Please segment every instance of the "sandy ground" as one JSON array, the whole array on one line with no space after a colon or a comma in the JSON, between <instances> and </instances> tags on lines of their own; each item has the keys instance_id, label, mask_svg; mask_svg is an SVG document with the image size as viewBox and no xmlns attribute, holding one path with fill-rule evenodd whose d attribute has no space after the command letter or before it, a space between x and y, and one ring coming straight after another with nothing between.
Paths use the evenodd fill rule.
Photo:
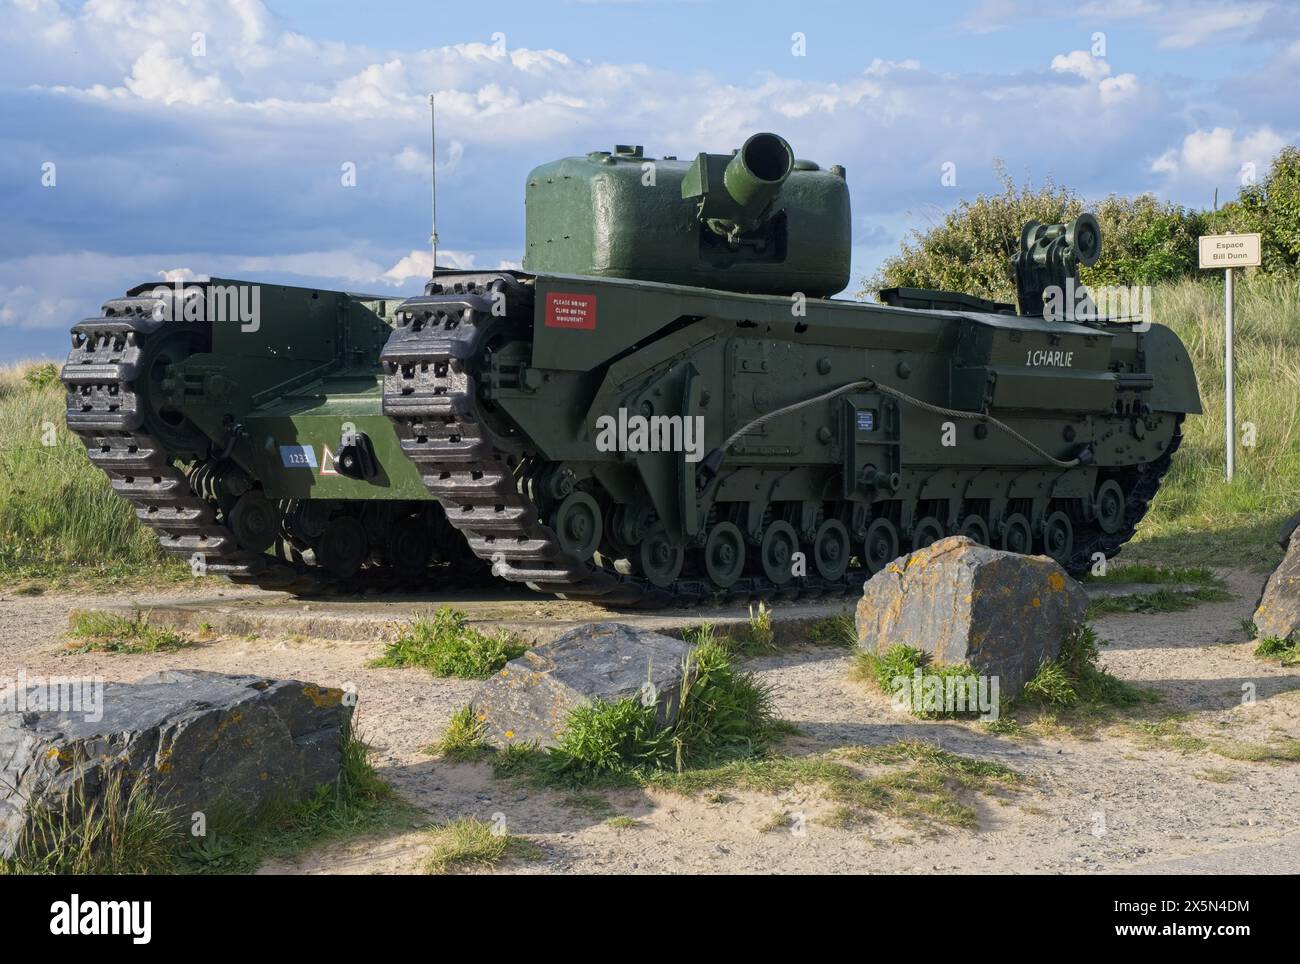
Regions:
<instances>
[{"instance_id":1,"label":"sandy ground","mask_svg":"<svg viewBox=\"0 0 1300 964\"><path fill-rule=\"evenodd\" d=\"M848 659L841 651L801 646L748 664L773 688L780 713L802 730L784 749L797 754L919 737L957 753L1005 763L1031 779L1027 788L1011 795L972 797L979 814L978 830L921 829L883 817L851 830L828 827L817 820L833 807L813 788L772 795L736 791L717 801L657 791L618 791L605 794L611 810L597 814L574 806L564 793L531 789L494 778L488 765L443 763L422 752L479 684L432 678L420 669L368 669L364 663L383 649L380 640L332 641L299 637L212 639L182 651L158 655L66 654L65 636L69 608L125 601L130 597L53 595L20 597L0 595L0 673L73 673L129 680L163 668L197 668L354 685L360 696L358 721L380 773L433 820L503 815L511 832L528 836L543 849L545 860L498 867L520 873L845 872L1300 872L1300 764L1239 762L1207 751L1186 753L1150 746L1132 725L1116 724L1082 735L1039 723L1016 736L994 736L973 725L919 721L891 710L887 699L846 678ZM1182 731L1231 747L1300 738L1300 670L1255 660L1241 624L1251 613L1264 577L1225 570L1234 599L1172 614L1110 616L1095 625L1108 641L1103 661L1119 677L1158 690L1166 699L1149 716L1183 712ZM378 873L418 871L429 846L422 830L334 844L263 871L291 873ZM802 818L799 831L762 829L777 812ZM613 812L637 818L638 826L619 830L604 822Z\"/></svg>"}]
</instances>

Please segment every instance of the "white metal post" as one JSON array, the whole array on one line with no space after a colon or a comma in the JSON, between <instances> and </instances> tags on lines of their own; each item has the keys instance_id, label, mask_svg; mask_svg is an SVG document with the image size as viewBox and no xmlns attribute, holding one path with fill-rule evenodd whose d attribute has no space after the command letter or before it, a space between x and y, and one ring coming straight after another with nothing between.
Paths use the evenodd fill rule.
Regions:
<instances>
[{"instance_id":1,"label":"white metal post","mask_svg":"<svg viewBox=\"0 0 1300 964\"><path fill-rule=\"evenodd\" d=\"M1225 432L1226 454L1226 477L1229 482L1233 481L1235 464L1235 427L1234 366L1234 296L1233 269L1230 267L1225 270Z\"/></svg>"}]
</instances>

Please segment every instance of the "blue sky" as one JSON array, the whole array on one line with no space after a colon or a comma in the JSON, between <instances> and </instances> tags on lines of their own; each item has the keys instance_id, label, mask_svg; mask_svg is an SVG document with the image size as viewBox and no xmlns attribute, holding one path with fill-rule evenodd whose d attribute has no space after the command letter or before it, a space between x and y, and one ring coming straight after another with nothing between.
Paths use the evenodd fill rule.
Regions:
<instances>
[{"instance_id":1,"label":"blue sky","mask_svg":"<svg viewBox=\"0 0 1300 964\"><path fill-rule=\"evenodd\" d=\"M487 267L516 264L522 255L523 181L530 167L555 157L631 141L657 155L729 150L755 129L779 131L803 157L847 166L854 205L854 278L850 294L911 229L931 224L961 199L995 187L995 158L1018 179L1051 177L1089 196L1149 191L1197 207L1234 194L1247 164L1261 176L1281 145L1300 142L1300 4L1267 0L1126 0L897 3L621 0L448 3L321 0L0 0L0 362L65 353L68 326L135 283L204 274L405 294L417 292L428 272L427 91L439 91L439 228L446 263ZM956 165L956 186L940 182L945 163ZM356 186L342 184L343 164L356 165Z\"/></svg>"}]
</instances>

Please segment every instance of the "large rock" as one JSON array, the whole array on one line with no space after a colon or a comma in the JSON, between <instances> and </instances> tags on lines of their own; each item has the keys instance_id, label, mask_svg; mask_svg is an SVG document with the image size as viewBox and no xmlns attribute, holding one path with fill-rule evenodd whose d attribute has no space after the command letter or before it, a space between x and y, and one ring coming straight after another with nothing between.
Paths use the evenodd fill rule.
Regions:
<instances>
[{"instance_id":1,"label":"large rock","mask_svg":"<svg viewBox=\"0 0 1300 964\"><path fill-rule=\"evenodd\" d=\"M1259 637L1291 638L1300 632L1300 528L1296 528L1300 520L1297 515L1284 528L1281 543L1286 551L1283 559L1266 583L1253 618Z\"/></svg>"},{"instance_id":2,"label":"large rock","mask_svg":"<svg viewBox=\"0 0 1300 964\"><path fill-rule=\"evenodd\" d=\"M657 701L661 720L670 720L675 713L684 660L691 647L682 640L619 623L607 622L581 626L526 652L485 682L472 701L473 710L486 727L485 737L501 745L535 742L541 746L555 746L571 710L599 699L610 703L630 696Z\"/></svg>"},{"instance_id":3,"label":"large rock","mask_svg":"<svg viewBox=\"0 0 1300 964\"><path fill-rule=\"evenodd\" d=\"M12 689L0 700L0 856L9 856L37 813L44 810L44 820L65 811L74 822L80 806L96 804L106 787L116 784L125 791L144 778L181 819L220 807L248 813L272 801L299 800L311 794L317 785L334 782L340 769L342 736L352 711L341 691L296 681L192 671L165 671L132 683L103 683L98 693L64 686L62 699L51 699L50 679ZM70 698L75 691L84 695L74 703Z\"/></svg>"},{"instance_id":4,"label":"large rock","mask_svg":"<svg viewBox=\"0 0 1300 964\"><path fill-rule=\"evenodd\" d=\"M1088 602L1086 593L1056 562L1046 557L1021 555L985 547L963 536L947 538L893 561L867 582L855 614L859 646L881 653L896 645L906 645L932 654L936 666L967 664L978 674L998 677L1001 698L1014 697L1043 662L1057 657L1063 640L1081 625Z\"/></svg>"}]
</instances>

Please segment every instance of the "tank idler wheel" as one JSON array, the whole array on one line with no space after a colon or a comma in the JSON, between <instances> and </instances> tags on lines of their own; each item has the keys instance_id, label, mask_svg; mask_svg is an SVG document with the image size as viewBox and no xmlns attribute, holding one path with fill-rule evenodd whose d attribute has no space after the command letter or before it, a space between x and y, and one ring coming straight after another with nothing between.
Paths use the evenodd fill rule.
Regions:
<instances>
[{"instance_id":1,"label":"tank idler wheel","mask_svg":"<svg viewBox=\"0 0 1300 964\"><path fill-rule=\"evenodd\" d=\"M959 534L964 536L981 545L987 546L991 545L990 529L983 517L977 514L971 514L964 518L959 528Z\"/></svg>"},{"instance_id":2,"label":"tank idler wheel","mask_svg":"<svg viewBox=\"0 0 1300 964\"><path fill-rule=\"evenodd\" d=\"M555 512L552 526L564 551L584 562L591 558L600 544L603 527L602 513L598 503L589 493L574 489L561 503Z\"/></svg>"},{"instance_id":3,"label":"tank idler wheel","mask_svg":"<svg viewBox=\"0 0 1300 964\"><path fill-rule=\"evenodd\" d=\"M932 516L927 516L917 521L914 527L912 537L912 546L914 551L925 548L945 537L944 527L938 519Z\"/></svg>"},{"instance_id":4,"label":"tank idler wheel","mask_svg":"<svg viewBox=\"0 0 1300 964\"><path fill-rule=\"evenodd\" d=\"M1001 548L1007 551L1023 554L1031 554L1033 547L1033 535L1029 521L1022 513L1014 513L1005 520L1001 540Z\"/></svg>"},{"instance_id":5,"label":"tank idler wheel","mask_svg":"<svg viewBox=\"0 0 1300 964\"><path fill-rule=\"evenodd\" d=\"M1068 562L1073 552L1074 544L1073 525L1069 516L1062 511L1056 511L1047 516L1043 526L1043 548L1046 555L1063 565Z\"/></svg>"},{"instance_id":6,"label":"tank idler wheel","mask_svg":"<svg viewBox=\"0 0 1300 964\"><path fill-rule=\"evenodd\" d=\"M769 525L764 533L759 549L760 561L763 573L773 584L782 585L793 579L793 556L798 550L798 535L789 523L782 521L775 521Z\"/></svg>"},{"instance_id":7,"label":"tank idler wheel","mask_svg":"<svg viewBox=\"0 0 1300 964\"><path fill-rule=\"evenodd\" d=\"M391 527L385 544L385 558L387 563L399 572L407 574L418 574L427 569L433 554L433 540L431 532L418 516L410 516L396 520Z\"/></svg>"},{"instance_id":8,"label":"tank idler wheel","mask_svg":"<svg viewBox=\"0 0 1300 964\"><path fill-rule=\"evenodd\" d=\"M275 505L259 490L249 490L238 499L229 514L228 523L233 532L240 547L251 552L263 552L273 545L279 533L279 516Z\"/></svg>"},{"instance_id":9,"label":"tank idler wheel","mask_svg":"<svg viewBox=\"0 0 1300 964\"><path fill-rule=\"evenodd\" d=\"M877 518L869 524L864 540L862 563L869 573L875 574L900 555L900 543L898 530L892 521L886 518Z\"/></svg>"},{"instance_id":10,"label":"tank idler wheel","mask_svg":"<svg viewBox=\"0 0 1300 964\"><path fill-rule=\"evenodd\" d=\"M355 574L361 567L369 555L369 540L364 526L353 516L340 516L329 523L322 535L316 550L317 559L324 568L338 578L346 578Z\"/></svg>"},{"instance_id":11,"label":"tank idler wheel","mask_svg":"<svg viewBox=\"0 0 1300 964\"><path fill-rule=\"evenodd\" d=\"M812 552L815 569L818 576L829 581L837 581L846 573L849 564L851 553L851 540L847 527L837 519L827 519L819 527L814 537Z\"/></svg>"},{"instance_id":12,"label":"tank idler wheel","mask_svg":"<svg viewBox=\"0 0 1300 964\"><path fill-rule=\"evenodd\" d=\"M637 551L639 566L643 576L654 585L660 588L667 588L677 579L681 572L684 559L684 547L672 545L662 526L657 526L646 533Z\"/></svg>"},{"instance_id":13,"label":"tank idler wheel","mask_svg":"<svg viewBox=\"0 0 1300 964\"><path fill-rule=\"evenodd\" d=\"M1106 480L1098 487L1094 507L1096 521L1104 533L1112 535L1120 531L1123 522L1126 500L1122 489L1118 483L1113 480Z\"/></svg>"},{"instance_id":14,"label":"tank idler wheel","mask_svg":"<svg viewBox=\"0 0 1300 964\"><path fill-rule=\"evenodd\" d=\"M703 558L705 573L714 584L722 588L727 588L734 584L743 572L746 553L745 540L742 532L733 522L724 521L716 524L710 530L703 549Z\"/></svg>"}]
</instances>

